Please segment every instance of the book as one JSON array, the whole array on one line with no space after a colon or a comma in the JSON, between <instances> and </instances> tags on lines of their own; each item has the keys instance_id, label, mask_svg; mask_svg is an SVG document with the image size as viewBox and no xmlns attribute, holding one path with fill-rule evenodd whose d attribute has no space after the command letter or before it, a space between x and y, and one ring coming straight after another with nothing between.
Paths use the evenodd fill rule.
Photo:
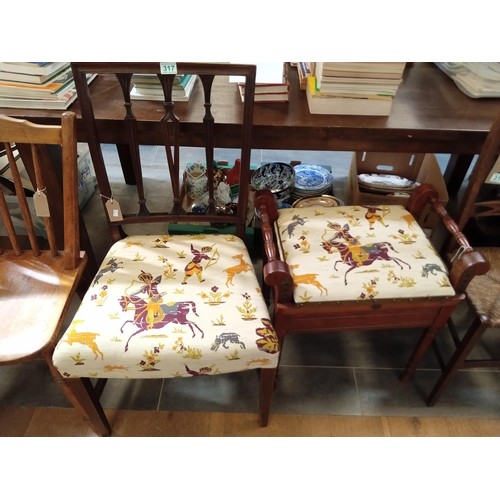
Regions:
<instances>
[{"instance_id":1,"label":"book","mask_svg":"<svg viewBox=\"0 0 500 500\"><path fill-rule=\"evenodd\" d=\"M399 87L402 80L395 80L355 78L324 78L320 86L316 82L316 92L326 94L341 96L351 96L370 97L385 96L394 97Z\"/></svg>"},{"instance_id":2,"label":"book","mask_svg":"<svg viewBox=\"0 0 500 500\"><path fill-rule=\"evenodd\" d=\"M264 85L256 87L254 95L254 102L270 101L281 102L285 102L289 101L289 90L287 85L283 86L278 84L274 85ZM245 92L245 85L242 83L238 83L238 88L242 102L244 102Z\"/></svg>"},{"instance_id":3,"label":"book","mask_svg":"<svg viewBox=\"0 0 500 500\"><path fill-rule=\"evenodd\" d=\"M44 97L32 98L30 97L20 98L4 95L0 92L0 107L11 108L38 109L46 109L63 110L68 108L77 98L77 94L73 78L71 78L71 84L62 92L55 94L51 94ZM90 83L96 78L97 74L87 74L87 81Z\"/></svg>"},{"instance_id":4,"label":"book","mask_svg":"<svg viewBox=\"0 0 500 500\"><path fill-rule=\"evenodd\" d=\"M346 114L388 115L392 106L392 102L402 82L402 77L406 63L397 62L391 63L323 62L315 62L313 74L308 78L306 88L308 95L308 101L311 112L321 113L321 109L327 108L327 113ZM318 102L321 97L331 99L322 103ZM350 99L343 101L338 99ZM314 89L310 86L314 84Z\"/></svg>"},{"instance_id":5,"label":"book","mask_svg":"<svg viewBox=\"0 0 500 500\"><path fill-rule=\"evenodd\" d=\"M163 90L159 81L158 81L157 85L143 86L135 84L133 86L130 93L131 99L138 100L148 100L163 101L164 97ZM189 75L189 78L184 87L180 85L174 86L172 89L172 100L175 102L188 102L197 80L197 75Z\"/></svg>"},{"instance_id":6,"label":"book","mask_svg":"<svg viewBox=\"0 0 500 500\"><path fill-rule=\"evenodd\" d=\"M288 92L289 87L287 83L281 84L255 84L255 94L273 92L275 93ZM245 83L237 83L241 88L245 88Z\"/></svg>"},{"instance_id":7,"label":"book","mask_svg":"<svg viewBox=\"0 0 500 500\"><path fill-rule=\"evenodd\" d=\"M37 84L41 84L45 83L56 75L70 67L70 63L66 63L64 67L58 70L53 73L46 75L33 75L29 74L12 72L8 71L0 71L0 80L7 81L16 82Z\"/></svg>"},{"instance_id":8,"label":"book","mask_svg":"<svg viewBox=\"0 0 500 500\"><path fill-rule=\"evenodd\" d=\"M245 62L239 61L239 63L246 64L256 64L256 84L282 84L286 82L286 65L282 62ZM244 83L244 77L238 76L230 76L228 81L238 83Z\"/></svg>"},{"instance_id":9,"label":"book","mask_svg":"<svg viewBox=\"0 0 500 500\"><path fill-rule=\"evenodd\" d=\"M2 71L27 75L44 76L51 76L64 68L64 67L69 66L69 62L0 62L0 71Z\"/></svg>"},{"instance_id":10,"label":"book","mask_svg":"<svg viewBox=\"0 0 500 500\"><path fill-rule=\"evenodd\" d=\"M347 97L359 95L361 97L394 96L396 93L402 81L402 76L406 63L381 63L377 62L367 63L354 63L346 62L342 63L332 62L316 62L314 74L316 78L316 91L333 95Z\"/></svg>"},{"instance_id":11,"label":"book","mask_svg":"<svg viewBox=\"0 0 500 500\"><path fill-rule=\"evenodd\" d=\"M76 90L73 92L68 92L68 94L59 99L24 99L4 97L0 97L0 107L11 108L40 109L66 110L77 98Z\"/></svg>"},{"instance_id":12,"label":"book","mask_svg":"<svg viewBox=\"0 0 500 500\"><path fill-rule=\"evenodd\" d=\"M156 74L143 74L139 75L132 75L132 84L133 84L139 87L146 86L155 86L153 87L161 86L160 82ZM176 86L185 87L190 80L193 75L186 74L181 75L176 75L173 80L173 85Z\"/></svg>"},{"instance_id":13,"label":"book","mask_svg":"<svg viewBox=\"0 0 500 500\"><path fill-rule=\"evenodd\" d=\"M298 62L297 67L299 86L300 90L305 90L307 83L307 77L312 76L313 72L312 64L309 62Z\"/></svg>"},{"instance_id":14,"label":"book","mask_svg":"<svg viewBox=\"0 0 500 500\"><path fill-rule=\"evenodd\" d=\"M306 88L306 93L310 114L328 114L351 115L388 116L392 107L393 99L368 98L364 97L342 97L317 93L316 88L315 77L309 77Z\"/></svg>"},{"instance_id":15,"label":"book","mask_svg":"<svg viewBox=\"0 0 500 500\"><path fill-rule=\"evenodd\" d=\"M289 85L287 71L287 65L282 62L260 62L256 63L257 69L256 74L255 93L254 102L268 101L285 102L289 100ZM244 103L245 85L244 79L236 76L230 76L229 81L237 84L240 96Z\"/></svg>"},{"instance_id":16,"label":"book","mask_svg":"<svg viewBox=\"0 0 500 500\"><path fill-rule=\"evenodd\" d=\"M31 83L15 82L3 80L0 80L0 96L5 97L28 98L57 98L57 96L62 95L67 89L73 85L73 75L70 67L67 68L53 77L45 83L37 84Z\"/></svg>"},{"instance_id":17,"label":"book","mask_svg":"<svg viewBox=\"0 0 500 500\"><path fill-rule=\"evenodd\" d=\"M315 75L326 76L346 77L377 78L390 78L401 79L406 65L406 62L317 62L315 65Z\"/></svg>"}]
</instances>

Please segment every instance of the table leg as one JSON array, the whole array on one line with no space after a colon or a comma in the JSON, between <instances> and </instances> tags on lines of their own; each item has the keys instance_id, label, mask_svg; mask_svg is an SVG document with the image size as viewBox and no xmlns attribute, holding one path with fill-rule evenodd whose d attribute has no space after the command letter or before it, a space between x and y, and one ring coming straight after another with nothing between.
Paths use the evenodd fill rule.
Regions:
<instances>
[{"instance_id":1,"label":"table leg","mask_svg":"<svg viewBox=\"0 0 500 500\"><path fill-rule=\"evenodd\" d=\"M117 150L119 157L124 177L126 184L132 185L136 184L134 171L132 159L129 148L127 144L116 144Z\"/></svg>"},{"instance_id":2,"label":"table leg","mask_svg":"<svg viewBox=\"0 0 500 500\"><path fill-rule=\"evenodd\" d=\"M444 177L449 196L453 197L457 195L461 187L474 156L473 154L452 154L445 170Z\"/></svg>"}]
</instances>

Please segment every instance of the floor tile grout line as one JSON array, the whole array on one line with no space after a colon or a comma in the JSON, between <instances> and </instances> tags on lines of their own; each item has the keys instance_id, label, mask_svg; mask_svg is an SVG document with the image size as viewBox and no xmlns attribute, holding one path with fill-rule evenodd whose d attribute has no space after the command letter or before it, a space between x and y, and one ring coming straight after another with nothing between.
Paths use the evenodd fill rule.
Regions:
<instances>
[{"instance_id":1,"label":"floor tile grout line","mask_svg":"<svg viewBox=\"0 0 500 500\"><path fill-rule=\"evenodd\" d=\"M158 396L158 400L157 404L156 411L160 411L161 405L161 400L162 398L165 381L165 379L161 379L161 384L159 394Z\"/></svg>"},{"instance_id":2,"label":"floor tile grout line","mask_svg":"<svg viewBox=\"0 0 500 500\"><path fill-rule=\"evenodd\" d=\"M352 374L354 381L355 388L357 400L359 405L360 413L362 416L366 416L365 415L361 398L360 393L358 382L356 375L356 370L353 366L352 370Z\"/></svg>"}]
</instances>

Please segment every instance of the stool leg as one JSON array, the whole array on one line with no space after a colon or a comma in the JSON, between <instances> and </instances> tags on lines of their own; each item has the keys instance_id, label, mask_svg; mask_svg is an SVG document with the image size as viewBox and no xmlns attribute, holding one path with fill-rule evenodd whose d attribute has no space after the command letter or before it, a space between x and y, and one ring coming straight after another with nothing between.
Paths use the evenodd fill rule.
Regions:
<instances>
[{"instance_id":1,"label":"stool leg","mask_svg":"<svg viewBox=\"0 0 500 500\"><path fill-rule=\"evenodd\" d=\"M260 422L260 426L264 427L267 426L269 417L272 396L274 391L277 368L260 368L260 406L259 410Z\"/></svg>"},{"instance_id":2,"label":"stool leg","mask_svg":"<svg viewBox=\"0 0 500 500\"><path fill-rule=\"evenodd\" d=\"M400 379L403 382L408 382L411 377L414 373L420 361L429 348L432 344L438 330L438 328L432 327L427 329L426 329L424 333L420 339L411 356Z\"/></svg>"},{"instance_id":3,"label":"stool leg","mask_svg":"<svg viewBox=\"0 0 500 500\"><path fill-rule=\"evenodd\" d=\"M428 406L433 406L442 392L447 386L456 373L463 365L468 356L485 331L490 325L486 318L476 317L469 327L464 337L456 349L428 397L426 402Z\"/></svg>"}]
</instances>

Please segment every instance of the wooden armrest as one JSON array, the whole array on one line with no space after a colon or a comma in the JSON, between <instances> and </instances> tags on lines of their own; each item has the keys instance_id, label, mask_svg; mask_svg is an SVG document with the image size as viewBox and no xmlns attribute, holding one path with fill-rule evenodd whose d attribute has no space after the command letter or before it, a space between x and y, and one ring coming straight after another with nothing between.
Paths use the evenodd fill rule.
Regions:
<instances>
[{"instance_id":1,"label":"wooden armrest","mask_svg":"<svg viewBox=\"0 0 500 500\"><path fill-rule=\"evenodd\" d=\"M460 293L464 293L471 280L476 276L487 273L490 268L490 263L478 250L473 250L462 254L459 258L452 262L450 270L449 278L456 292Z\"/></svg>"},{"instance_id":2,"label":"wooden armrest","mask_svg":"<svg viewBox=\"0 0 500 500\"><path fill-rule=\"evenodd\" d=\"M469 243L465 235L461 232L457 223L449 214L446 209L439 200L436 190L431 186L427 184L423 184L412 192L412 194L406 207L417 220L427 206L430 205L432 210L439 216L448 234L448 239L452 239L457 249L453 257L448 260L450 281L452 285L457 293L463 293L472 279L477 275L485 274L490 269L490 264L479 251L473 249Z\"/></svg>"},{"instance_id":3,"label":"wooden armrest","mask_svg":"<svg viewBox=\"0 0 500 500\"><path fill-rule=\"evenodd\" d=\"M275 303L287 303L292 302L293 296L293 279L288 264L280 259L274 228L275 221L277 220L278 212L276 201L274 195L268 190L258 190L254 199L254 205L258 212L262 226L262 234L264 245L264 254L263 279L268 286L273 287L274 293L273 295Z\"/></svg>"}]
</instances>

